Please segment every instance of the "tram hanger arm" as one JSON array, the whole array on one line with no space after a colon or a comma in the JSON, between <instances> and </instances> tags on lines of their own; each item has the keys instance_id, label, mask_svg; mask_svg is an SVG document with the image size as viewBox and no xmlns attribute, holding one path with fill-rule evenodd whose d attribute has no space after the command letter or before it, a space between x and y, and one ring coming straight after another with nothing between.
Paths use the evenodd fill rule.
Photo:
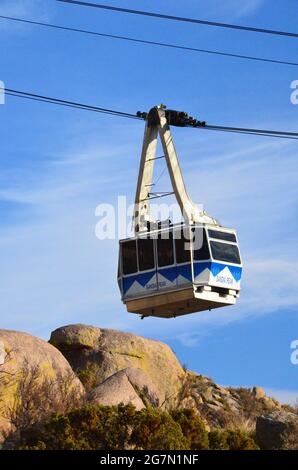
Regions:
<instances>
[{"instance_id":1,"label":"tram hanger arm","mask_svg":"<svg viewBox=\"0 0 298 470\"><path fill-rule=\"evenodd\" d=\"M214 225L219 225L219 223L205 212L199 209L192 201L188 195L186 189L169 125L169 122L176 126L183 127L190 126L190 119L196 127L204 127L206 123L195 120L187 115L187 113L170 110L166 110L164 106L160 106L151 109L148 114L141 116L146 119L146 123L140 167L135 201L134 222L135 232L143 231L147 231L147 226L153 221L150 214L149 195L148 189L152 184L152 180L154 165L154 161L156 156L157 140L159 134L163 149L166 162L174 193L186 223L190 224L197 223L206 223Z\"/></svg>"}]
</instances>

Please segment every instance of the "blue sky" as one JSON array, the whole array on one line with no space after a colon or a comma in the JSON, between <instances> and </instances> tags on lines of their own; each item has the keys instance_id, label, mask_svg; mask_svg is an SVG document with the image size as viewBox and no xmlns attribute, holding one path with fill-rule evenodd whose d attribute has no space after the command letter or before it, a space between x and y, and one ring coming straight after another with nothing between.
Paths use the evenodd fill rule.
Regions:
<instances>
[{"instance_id":1,"label":"blue sky","mask_svg":"<svg viewBox=\"0 0 298 470\"><path fill-rule=\"evenodd\" d=\"M62 325L78 322L125 330L167 342L189 368L210 376L218 382L227 385L262 385L272 394L286 401L293 401L298 394L297 367L290 363L290 343L298 338L297 319L297 192L297 143L293 141L180 129L173 130L187 185L192 198L225 225L237 228L245 267L241 298L237 306L171 320L147 319L142 322L136 316L127 314L120 300L116 282L117 241L98 241L94 233L96 221L95 208L99 203L116 203L118 195L125 195L133 201L143 132L143 123L7 97L6 104L0 106L0 212L0 294L1 328L23 330L47 339L52 329ZM298 68L151 47L10 23L0 20L0 79L9 87L131 112L145 110L162 102L173 108L183 110L211 124L271 128L297 131L298 107L290 103L290 83L298 78ZM60 4L54 1L1 0L0 13L88 29L198 47L297 61L297 40L293 39L224 30L137 17ZM125 1L121 6L297 32L298 24L294 0L166 1ZM168 190L167 176L160 180L160 190ZM119 5L119 1L109 0L108 4Z\"/></svg>"}]
</instances>

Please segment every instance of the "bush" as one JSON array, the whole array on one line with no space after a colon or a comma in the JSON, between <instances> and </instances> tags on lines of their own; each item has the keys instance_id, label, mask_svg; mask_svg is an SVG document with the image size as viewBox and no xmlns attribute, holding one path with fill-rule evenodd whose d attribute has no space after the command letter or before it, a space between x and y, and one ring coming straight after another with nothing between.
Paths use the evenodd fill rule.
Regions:
<instances>
[{"instance_id":1,"label":"bush","mask_svg":"<svg viewBox=\"0 0 298 470\"><path fill-rule=\"evenodd\" d=\"M180 426L185 437L189 440L190 444L190 449L195 450L201 450L208 449L208 434L206 430L205 424L199 416L197 412L192 409L178 409L171 412L173 418Z\"/></svg>"},{"instance_id":2,"label":"bush","mask_svg":"<svg viewBox=\"0 0 298 470\"><path fill-rule=\"evenodd\" d=\"M174 420L170 414L166 412L162 412L149 408L141 411L136 414L135 424L131 439L131 444L136 448L150 450L185 450L190 448L189 440L185 437L179 424Z\"/></svg>"},{"instance_id":3,"label":"bush","mask_svg":"<svg viewBox=\"0 0 298 470\"><path fill-rule=\"evenodd\" d=\"M128 428L130 422L134 415L135 411L133 405L114 407L106 407L87 405L79 409L76 409L64 414L58 413L54 414L47 422L37 424L26 430L21 431L18 442L4 444L4 448L32 449L63 450L86 450L109 449L113 450L122 449L126 447L129 435Z\"/></svg>"},{"instance_id":4,"label":"bush","mask_svg":"<svg viewBox=\"0 0 298 470\"><path fill-rule=\"evenodd\" d=\"M240 431L226 431L227 435L227 441L229 448L229 450L258 450L259 448L253 439L253 438L246 434Z\"/></svg>"},{"instance_id":5,"label":"bush","mask_svg":"<svg viewBox=\"0 0 298 470\"><path fill-rule=\"evenodd\" d=\"M241 430L233 431L229 430L225 431L216 430L209 433L209 448L213 450L258 450L259 448L255 442L252 437L245 433L240 431Z\"/></svg>"},{"instance_id":6,"label":"bush","mask_svg":"<svg viewBox=\"0 0 298 470\"><path fill-rule=\"evenodd\" d=\"M187 438L185 437L179 424L175 422L171 415L166 412L161 412L151 409L146 409L138 413L136 417L134 430L131 437L131 442L136 448L150 450L184 450L189 449L190 444Z\"/></svg>"},{"instance_id":7,"label":"bush","mask_svg":"<svg viewBox=\"0 0 298 470\"><path fill-rule=\"evenodd\" d=\"M180 409L167 412L154 409L149 407L137 412L133 405L104 406L91 404L63 413L55 413L46 421L37 423L29 427L23 428L8 438L4 444L4 449L39 450L120 450L129 449L152 450L201 450L205 449L238 450L246 450L257 449L255 442L249 435L238 430L234 431L213 431L208 434L204 424L196 411L189 409Z\"/></svg>"},{"instance_id":8,"label":"bush","mask_svg":"<svg viewBox=\"0 0 298 470\"><path fill-rule=\"evenodd\" d=\"M101 382L100 372L100 368L98 364L89 361L83 370L77 370L76 373L78 377L81 381L84 386L86 391L88 392L98 386Z\"/></svg>"},{"instance_id":9,"label":"bush","mask_svg":"<svg viewBox=\"0 0 298 470\"><path fill-rule=\"evenodd\" d=\"M55 412L64 413L74 408L82 405L84 401L82 394L76 383L75 376L70 372L67 374L56 373L56 376L46 376L39 365L31 365L26 360L16 374L1 371L0 378L0 382L6 386L2 389L5 396L5 391L11 387L11 392L12 398L10 402L4 403L1 407L1 417L7 419L11 424L13 429L19 432L32 426L37 422L48 419Z\"/></svg>"},{"instance_id":10,"label":"bush","mask_svg":"<svg viewBox=\"0 0 298 470\"><path fill-rule=\"evenodd\" d=\"M214 450L227 450L229 449L227 441L227 433L224 431L219 430L215 430L210 432L208 436L209 442L209 449Z\"/></svg>"},{"instance_id":11,"label":"bush","mask_svg":"<svg viewBox=\"0 0 298 470\"><path fill-rule=\"evenodd\" d=\"M138 411L131 405L120 405L116 407L110 407L87 405L82 408L74 410L65 414L54 414L45 424L37 424L29 429L21 431L15 441L11 439L4 444L5 448L23 449L70 450L96 450L101 449L114 450L133 449L182 450L191 448L188 439L184 436L180 426L168 413L149 409Z\"/></svg>"}]
</instances>

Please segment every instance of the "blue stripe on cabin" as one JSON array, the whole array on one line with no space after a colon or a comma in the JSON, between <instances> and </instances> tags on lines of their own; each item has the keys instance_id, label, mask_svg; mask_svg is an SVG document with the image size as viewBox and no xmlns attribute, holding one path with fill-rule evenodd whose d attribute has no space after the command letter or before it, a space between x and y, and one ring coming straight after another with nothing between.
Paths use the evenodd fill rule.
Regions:
<instances>
[{"instance_id":1,"label":"blue stripe on cabin","mask_svg":"<svg viewBox=\"0 0 298 470\"><path fill-rule=\"evenodd\" d=\"M197 277L199 275L207 268L210 270L211 264L212 264L209 260L208 262L198 263L195 262L194 265L194 276Z\"/></svg>"},{"instance_id":2,"label":"blue stripe on cabin","mask_svg":"<svg viewBox=\"0 0 298 470\"><path fill-rule=\"evenodd\" d=\"M164 277L168 280L172 282L173 282L176 280L177 276L177 271L176 266L168 268L158 270L158 274L162 275Z\"/></svg>"},{"instance_id":3,"label":"blue stripe on cabin","mask_svg":"<svg viewBox=\"0 0 298 470\"><path fill-rule=\"evenodd\" d=\"M177 277L180 275L191 282L192 282L192 275L191 268L191 264L186 264L188 265L184 265L180 266L178 264L176 268L177 272Z\"/></svg>"},{"instance_id":4,"label":"blue stripe on cabin","mask_svg":"<svg viewBox=\"0 0 298 470\"><path fill-rule=\"evenodd\" d=\"M228 266L228 268L230 271L232 275L236 282L240 281L242 273L242 268L240 267L232 266Z\"/></svg>"},{"instance_id":5,"label":"blue stripe on cabin","mask_svg":"<svg viewBox=\"0 0 298 470\"><path fill-rule=\"evenodd\" d=\"M135 281L139 283L142 287L145 287L148 282L152 279L152 277L156 275L156 271L152 271L144 273L134 274L132 276L126 277L123 278L123 292L126 293Z\"/></svg>"},{"instance_id":6,"label":"blue stripe on cabin","mask_svg":"<svg viewBox=\"0 0 298 470\"><path fill-rule=\"evenodd\" d=\"M213 262L209 262L197 263L195 261L194 266L194 273L196 278L199 275L207 268L209 269L214 277L216 276L227 267L229 270L235 281L237 282L241 279L242 271L242 267L233 266L231 265Z\"/></svg>"},{"instance_id":7,"label":"blue stripe on cabin","mask_svg":"<svg viewBox=\"0 0 298 470\"><path fill-rule=\"evenodd\" d=\"M207 261L209 262L194 262L194 273L195 277L199 276L207 267L211 272L214 277L216 276L227 267L236 282L237 282L241 279L242 269L241 267L233 266L226 264L217 263ZM177 279L179 275L192 282L191 264L184 265L179 265L168 268L158 270L158 273L165 277L169 281L173 282ZM156 270L144 273L140 273L134 274L128 277L123 277L123 293L125 294L130 288L135 281L139 283L143 288L156 274Z\"/></svg>"},{"instance_id":8,"label":"blue stripe on cabin","mask_svg":"<svg viewBox=\"0 0 298 470\"><path fill-rule=\"evenodd\" d=\"M224 264L212 262L211 265L211 272L215 278L215 276L216 276L227 267L229 270L235 281L237 282L241 279L242 269L241 267L233 266L226 264Z\"/></svg>"}]
</instances>

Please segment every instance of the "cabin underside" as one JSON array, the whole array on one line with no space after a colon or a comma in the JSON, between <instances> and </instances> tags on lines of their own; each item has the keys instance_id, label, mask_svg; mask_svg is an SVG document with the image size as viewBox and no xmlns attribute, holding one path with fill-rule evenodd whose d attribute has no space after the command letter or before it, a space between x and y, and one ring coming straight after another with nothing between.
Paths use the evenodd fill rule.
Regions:
<instances>
[{"instance_id":1,"label":"cabin underside","mask_svg":"<svg viewBox=\"0 0 298 470\"><path fill-rule=\"evenodd\" d=\"M166 292L142 298L129 300L125 300L126 307L128 312L138 314L144 317L151 316L165 318L171 318L191 313L214 309L216 308L235 304L238 294L234 290L217 291L213 291L208 287L201 286L194 289L193 287L173 292Z\"/></svg>"}]
</instances>

